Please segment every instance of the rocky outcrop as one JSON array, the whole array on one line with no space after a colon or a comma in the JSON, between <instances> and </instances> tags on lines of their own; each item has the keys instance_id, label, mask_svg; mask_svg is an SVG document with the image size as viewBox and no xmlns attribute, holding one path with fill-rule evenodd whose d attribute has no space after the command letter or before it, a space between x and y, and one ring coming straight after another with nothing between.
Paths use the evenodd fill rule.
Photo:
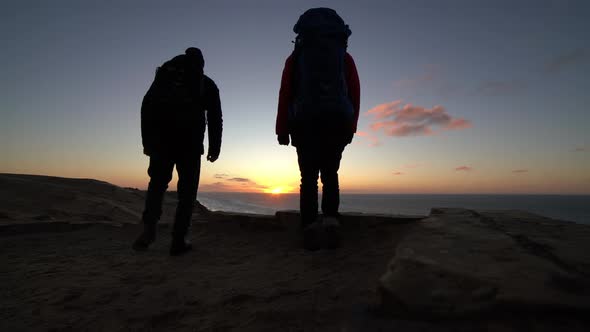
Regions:
<instances>
[{"instance_id":1,"label":"rocky outcrop","mask_svg":"<svg viewBox=\"0 0 590 332\"><path fill-rule=\"evenodd\" d=\"M176 260L168 256L171 215L166 216L159 226L157 240L147 252L136 253L129 246L140 231L139 221L145 195L142 191L117 187L101 181L25 175L0 174L0 275L0 319L3 330L17 331L58 330L144 330L173 331L214 330L265 331L288 330L345 331L588 331L590 307L590 226L554 220L519 211L476 211L461 209L433 209L428 217L377 215L345 213L340 217L342 245L340 249L309 252L302 249L298 211L280 211L273 216L236 213L212 212L196 201L191 232L195 248L193 252ZM175 193L166 197L165 210L172 214L175 206Z\"/></svg>"},{"instance_id":2,"label":"rocky outcrop","mask_svg":"<svg viewBox=\"0 0 590 332\"><path fill-rule=\"evenodd\" d=\"M0 174L0 225L9 225L27 223L83 223L134 224L140 222L145 200L145 191L131 188L122 188L103 181L91 179L78 179L33 175L11 174ZM173 219L175 208L177 201L175 192L167 192L164 201L162 223L170 223ZM208 209L196 201L194 213L203 216L209 213Z\"/></svg>"},{"instance_id":3,"label":"rocky outcrop","mask_svg":"<svg viewBox=\"0 0 590 332\"><path fill-rule=\"evenodd\" d=\"M397 315L418 315L422 317L460 317L480 314L490 311L536 311L590 312L590 226L554 220L519 211L488 212L459 209L433 209L429 217L416 222L399 243L385 274L380 278L379 291L380 306L386 312Z\"/></svg>"}]
</instances>

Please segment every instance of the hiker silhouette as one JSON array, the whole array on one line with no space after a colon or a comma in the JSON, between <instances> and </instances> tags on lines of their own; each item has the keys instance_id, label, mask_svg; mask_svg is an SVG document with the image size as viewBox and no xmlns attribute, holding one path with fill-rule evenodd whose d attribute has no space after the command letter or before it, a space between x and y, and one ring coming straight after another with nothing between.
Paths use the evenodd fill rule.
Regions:
<instances>
[{"instance_id":1,"label":"hiker silhouette","mask_svg":"<svg viewBox=\"0 0 590 332\"><path fill-rule=\"evenodd\" d=\"M156 70L155 78L143 99L141 110L141 129L144 152L150 159L148 173L150 177L142 220L144 226L143 231L134 243L132 248L145 251L156 238L156 225L162 213L163 198L171 179L174 166L176 166L179 180L177 185L178 203L174 221L170 251L170 255L181 255L192 248L186 237L190 226L192 213L196 198L200 176L201 156L204 152L204 135L207 128L209 145L206 159L212 162L216 161L220 153L222 133L222 113L218 89L214 81L204 74L204 59L199 48L190 47L183 53L166 62Z\"/></svg>"},{"instance_id":2,"label":"hiker silhouette","mask_svg":"<svg viewBox=\"0 0 590 332\"><path fill-rule=\"evenodd\" d=\"M351 34L349 27L333 9L325 8L312 8L302 14L292 30L296 33L295 49L286 60L282 75L276 123L276 133L279 144L284 145L292 144L296 148L301 176L300 197L301 225L305 249L316 250L322 247L333 248L339 246L338 228L339 190L338 170L345 146L351 142L356 131L360 105L360 85L357 70L352 56L347 52L348 38ZM321 206L323 218L318 218L318 188L317 181L320 174L322 183L322 201Z\"/></svg>"}]
</instances>

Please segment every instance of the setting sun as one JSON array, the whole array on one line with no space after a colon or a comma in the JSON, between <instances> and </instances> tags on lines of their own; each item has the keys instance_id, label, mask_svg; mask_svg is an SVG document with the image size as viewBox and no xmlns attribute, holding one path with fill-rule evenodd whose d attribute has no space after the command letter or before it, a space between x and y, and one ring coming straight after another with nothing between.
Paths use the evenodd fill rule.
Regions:
<instances>
[{"instance_id":1,"label":"setting sun","mask_svg":"<svg viewBox=\"0 0 590 332\"><path fill-rule=\"evenodd\" d=\"M275 194L280 194L284 192L283 189L284 188L278 187L276 188L274 188L270 190L270 193Z\"/></svg>"},{"instance_id":2,"label":"setting sun","mask_svg":"<svg viewBox=\"0 0 590 332\"><path fill-rule=\"evenodd\" d=\"M291 187L285 186L281 186L277 187L272 187L265 190L265 193L267 193L275 195L289 193L291 189Z\"/></svg>"}]
</instances>

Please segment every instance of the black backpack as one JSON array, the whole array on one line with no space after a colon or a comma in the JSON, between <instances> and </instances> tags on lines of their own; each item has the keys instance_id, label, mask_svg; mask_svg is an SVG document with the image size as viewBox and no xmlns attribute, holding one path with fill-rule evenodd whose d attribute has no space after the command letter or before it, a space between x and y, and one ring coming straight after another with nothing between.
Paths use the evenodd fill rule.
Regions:
<instances>
[{"instance_id":1,"label":"black backpack","mask_svg":"<svg viewBox=\"0 0 590 332\"><path fill-rule=\"evenodd\" d=\"M187 108L192 108L199 105L203 87L203 72L202 59L200 62L198 57L192 57L186 54L175 57L157 68L155 78L144 98L144 102L150 103L150 106L167 110L175 109L180 110Z\"/></svg>"},{"instance_id":2,"label":"black backpack","mask_svg":"<svg viewBox=\"0 0 590 332\"><path fill-rule=\"evenodd\" d=\"M175 147L181 149L186 145L196 146L202 144L206 123L204 108L204 77L203 70L204 62L200 50L193 48L188 48L185 54L179 55L166 62L156 70L155 78L143 99L141 110L142 126L142 137L149 142L158 142L159 147L168 151Z\"/></svg>"},{"instance_id":3,"label":"black backpack","mask_svg":"<svg viewBox=\"0 0 590 332\"><path fill-rule=\"evenodd\" d=\"M348 94L345 67L345 60L348 38L351 33L349 28L334 10L327 8L314 8L306 11L299 19L293 30L297 34L294 53L294 69L293 82L295 99L289 113L290 122L292 130L296 132L301 129L308 132L315 127L321 131L326 131L347 133L351 130L353 123L353 107Z\"/></svg>"}]
</instances>

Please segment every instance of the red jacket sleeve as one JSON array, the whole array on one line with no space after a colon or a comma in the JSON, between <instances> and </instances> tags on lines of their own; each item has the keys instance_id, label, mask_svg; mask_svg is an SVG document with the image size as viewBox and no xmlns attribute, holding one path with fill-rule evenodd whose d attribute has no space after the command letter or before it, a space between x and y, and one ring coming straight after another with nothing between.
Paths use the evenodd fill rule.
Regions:
<instances>
[{"instance_id":1,"label":"red jacket sleeve","mask_svg":"<svg viewBox=\"0 0 590 332\"><path fill-rule=\"evenodd\" d=\"M288 123L288 112L289 106L292 100L292 88L293 60L291 54L286 60L282 75L281 84L279 94L278 109L276 121L276 128L275 130L277 135L285 135L289 134Z\"/></svg>"},{"instance_id":2,"label":"red jacket sleeve","mask_svg":"<svg viewBox=\"0 0 590 332\"><path fill-rule=\"evenodd\" d=\"M350 54L346 53L345 61L347 78L348 91L354 110L354 117L353 132L356 132L357 128L358 120L360 112L360 83L358 74L356 66L354 60Z\"/></svg>"}]
</instances>

